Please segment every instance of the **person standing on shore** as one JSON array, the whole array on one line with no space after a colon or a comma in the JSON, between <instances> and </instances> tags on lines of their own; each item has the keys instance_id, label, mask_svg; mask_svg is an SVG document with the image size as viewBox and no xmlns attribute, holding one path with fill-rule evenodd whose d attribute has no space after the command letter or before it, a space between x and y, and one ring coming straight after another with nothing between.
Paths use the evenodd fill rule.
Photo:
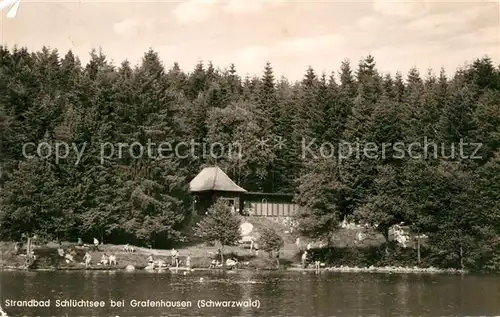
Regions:
<instances>
[{"instance_id":1,"label":"person standing on shore","mask_svg":"<svg viewBox=\"0 0 500 317\"><path fill-rule=\"evenodd\" d=\"M86 252L85 256L84 257L85 266L87 269L90 265L92 259L90 254L88 253L90 252Z\"/></svg>"},{"instance_id":2,"label":"person standing on shore","mask_svg":"<svg viewBox=\"0 0 500 317\"><path fill-rule=\"evenodd\" d=\"M318 270L320 269L320 261L315 261L315 269Z\"/></svg>"},{"instance_id":3,"label":"person standing on shore","mask_svg":"<svg viewBox=\"0 0 500 317\"><path fill-rule=\"evenodd\" d=\"M171 263L172 266L177 265L177 259L178 253L176 249L174 248L172 248L171 253L171 258L172 256Z\"/></svg>"},{"instance_id":4,"label":"person standing on shore","mask_svg":"<svg viewBox=\"0 0 500 317\"><path fill-rule=\"evenodd\" d=\"M186 259L186 267L189 268L191 267L191 258L189 254L188 255Z\"/></svg>"},{"instance_id":5,"label":"person standing on shore","mask_svg":"<svg viewBox=\"0 0 500 317\"><path fill-rule=\"evenodd\" d=\"M176 249L175 262L176 268L178 268L181 262L180 259L180 255L178 251Z\"/></svg>"},{"instance_id":6,"label":"person standing on shore","mask_svg":"<svg viewBox=\"0 0 500 317\"><path fill-rule=\"evenodd\" d=\"M109 265L111 265L116 266L117 264L116 256L114 255L110 255L109 258Z\"/></svg>"},{"instance_id":7,"label":"person standing on shore","mask_svg":"<svg viewBox=\"0 0 500 317\"><path fill-rule=\"evenodd\" d=\"M98 238L97 240L94 236L93 241L95 250L98 250L99 243Z\"/></svg>"},{"instance_id":8,"label":"person standing on shore","mask_svg":"<svg viewBox=\"0 0 500 317\"><path fill-rule=\"evenodd\" d=\"M222 260L222 253L220 247L217 252L216 260L219 262L223 261Z\"/></svg>"},{"instance_id":9,"label":"person standing on shore","mask_svg":"<svg viewBox=\"0 0 500 317\"><path fill-rule=\"evenodd\" d=\"M305 250L302 256L302 267L305 269L307 265L307 258L308 252L306 251Z\"/></svg>"}]
</instances>

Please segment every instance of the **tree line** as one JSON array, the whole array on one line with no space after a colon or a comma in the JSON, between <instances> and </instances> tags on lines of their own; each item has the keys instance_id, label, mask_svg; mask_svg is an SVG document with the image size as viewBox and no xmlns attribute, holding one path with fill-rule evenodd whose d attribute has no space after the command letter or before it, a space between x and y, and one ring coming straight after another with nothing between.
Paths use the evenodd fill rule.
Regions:
<instances>
[{"instance_id":1,"label":"tree line","mask_svg":"<svg viewBox=\"0 0 500 317\"><path fill-rule=\"evenodd\" d=\"M421 74L413 67L405 78L400 74L382 74L377 70L374 57L369 55L354 66L347 59L332 74L318 73L309 66L300 82L275 77L271 63L265 65L261 76L239 76L235 64L221 70L210 63L198 63L192 72L184 72L176 62L166 68L155 51L147 51L136 67L126 61L114 66L101 51L92 50L86 66L70 51L64 55L45 47L35 53L23 48L0 47L0 232L2 239L19 239L22 232L53 239L69 240L95 236L110 242L127 242L163 246L184 240L183 228L191 221L191 200L187 184L205 166L217 164L242 187L250 191L296 193L296 201L306 210L300 215L301 229L310 236L329 236L346 216L374 225L389 240L388 229L394 224L405 222L415 231L428 236L429 245L449 262L459 262L466 266L491 264L497 253L500 189L500 69L486 56L451 74L430 72ZM373 158L352 156L339 160L338 156L303 157L301 144L305 140L314 140L313 150L323 143L376 144L422 142L424 137L430 142L447 145L465 143L466 151L472 152L472 144L482 144L474 159L439 155L419 159L394 155L390 147L385 155ZM102 159L102 143L126 144L164 141L174 144L191 141L207 144L239 142L244 151L242 156L204 156L198 148L188 157L138 157L127 151L121 156ZM63 142L86 148L80 159L74 151L58 162L53 156L25 158L22 144ZM284 137L286 147L258 147L260 139L275 140Z\"/></svg>"}]
</instances>

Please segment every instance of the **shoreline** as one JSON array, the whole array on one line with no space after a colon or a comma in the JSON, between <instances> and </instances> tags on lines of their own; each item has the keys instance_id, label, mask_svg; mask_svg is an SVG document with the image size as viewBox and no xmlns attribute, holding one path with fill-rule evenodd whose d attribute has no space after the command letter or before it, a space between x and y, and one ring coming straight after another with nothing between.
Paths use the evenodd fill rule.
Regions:
<instances>
[{"instance_id":1,"label":"shoreline","mask_svg":"<svg viewBox=\"0 0 500 317\"><path fill-rule=\"evenodd\" d=\"M131 273L139 271L148 272L156 272L158 273L170 271L177 272L177 271L188 272L203 272L212 271L216 272L225 271L266 271L299 272L326 272L349 273L374 273L397 274L465 274L470 273L466 270L450 269L443 269L431 267L426 268L410 267L349 267L345 266L337 267L327 267L318 269L312 268L291 267L282 269L272 268L240 268L235 270L220 268L191 268L183 267L175 268L147 269L144 267L137 267L133 270L128 270L124 267L107 267L85 268L71 267L49 268L29 269L7 266L0 268L0 271L27 271L31 272L56 271L103 271L114 272L118 271Z\"/></svg>"},{"instance_id":2,"label":"shoreline","mask_svg":"<svg viewBox=\"0 0 500 317\"><path fill-rule=\"evenodd\" d=\"M465 274L470 273L466 270L448 269L444 269L432 267L423 268L415 267L373 267L353 267L341 266L339 267L328 267L323 269L319 269L319 271L337 272L346 273L377 273L396 274L394 273L404 274L408 273L409 274L421 273L434 274ZM293 270L302 271L317 271L317 269L300 268L296 269L292 268L288 270L295 271Z\"/></svg>"},{"instance_id":3,"label":"shoreline","mask_svg":"<svg viewBox=\"0 0 500 317\"><path fill-rule=\"evenodd\" d=\"M29 271L33 272L42 271L122 271L126 272L143 271L151 273L166 272L182 272L186 274L190 271L212 271L216 272L225 271L225 268L209 268L216 251L215 247L211 248L203 246L181 249L181 254L191 256L191 269L184 266L177 267L165 267L153 269L147 267L145 259L148 254L154 254L158 261L170 264L171 255L169 250L136 248L134 252L124 252L124 245L101 245L99 250L89 250L89 248L81 248L72 244L63 246L43 246L34 250L39 262L29 268L24 267L24 257L12 253L11 246L6 244L3 248L12 255L4 259L0 265L0 271ZM297 250L288 250L287 254L280 259L280 268L276 267L275 261L264 256L259 257L248 250L241 250L237 247L226 251L226 257L237 257L240 263L239 271L261 271L321 272L366 273L381 273L390 274L405 273L412 274L416 273L427 274L466 274L467 270L431 267L399 266L397 262L393 265L377 266L369 266L365 264L349 263L353 266L342 265L342 260L337 264L323 265L316 270L311 262L307 268L302 268L297 259ZM83 260L83 255L85 251L90 252L93 258L99 259L103 253L113 254L117 256L119 260L116 266L106 266L95 263L86 269ZM75 252L75 261L69 262L60 255L60 248L66 253ZM185 264L185 255L181 260L181 265Z\"/></svg>"}]
</instances>

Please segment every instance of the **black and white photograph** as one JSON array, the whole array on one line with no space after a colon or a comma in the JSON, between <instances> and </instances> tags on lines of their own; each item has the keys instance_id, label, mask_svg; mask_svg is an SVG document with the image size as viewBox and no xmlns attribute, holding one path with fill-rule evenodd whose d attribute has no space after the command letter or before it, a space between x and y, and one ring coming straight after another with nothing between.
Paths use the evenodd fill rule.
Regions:
<instances>
[{"instance_id":1,"label":"black and white photograph","mask_svg":"<svg viewBox=\"0 0 500 317\"><path fill-rule=\"evenodd\" d=\"M0 0L0 317L180 317L275 317L500 316L500 1L474 0Z\"/></svg>"}]
</instances>

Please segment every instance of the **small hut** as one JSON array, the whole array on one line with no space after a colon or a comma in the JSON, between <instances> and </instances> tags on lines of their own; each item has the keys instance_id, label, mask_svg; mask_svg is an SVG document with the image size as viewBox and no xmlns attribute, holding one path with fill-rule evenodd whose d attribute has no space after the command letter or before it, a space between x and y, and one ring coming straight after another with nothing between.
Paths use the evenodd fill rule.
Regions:
<instances>
[{"instance_id":1,"label":"small hut","mask_svg":"<svg viewBox=\"0 0 500 317\"><path fill-rule=\"evenodd\" d=\"M199 214L205 214L210 207L216 200L220 198L228 200L229 204L234 208L235 212L239 212L242 208L243 201L242 197L247 191L239 186L230 179L224 171L216 166L204 168L190 183L190 191L193 195L193 212Z\"/></svg>"}]
</instances>

